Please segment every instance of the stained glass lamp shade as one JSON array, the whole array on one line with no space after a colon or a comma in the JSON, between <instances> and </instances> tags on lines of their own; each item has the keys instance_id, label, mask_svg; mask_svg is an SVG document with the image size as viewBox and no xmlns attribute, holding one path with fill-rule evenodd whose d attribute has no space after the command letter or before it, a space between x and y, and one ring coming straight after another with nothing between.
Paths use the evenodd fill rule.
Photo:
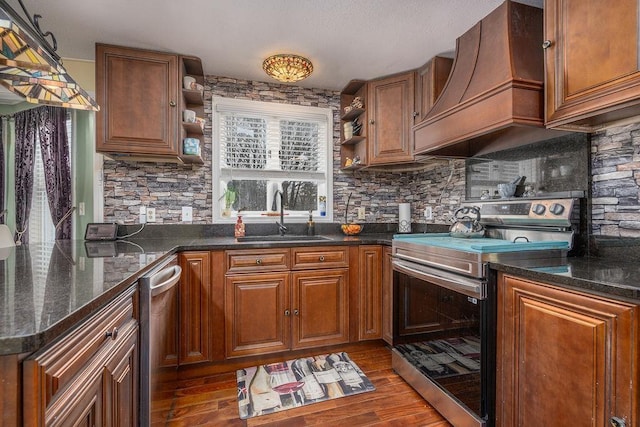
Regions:
<instances>
[{"instance_id":1,"label":"stained glass lamp shade","mask_svg":"<svg viewBox=\"0 0 640 427\"><path fill-rule=\"evenodd\" d=\"M96 111L100 109L95 101L71 78L60 62L38 43L35 37L22 27L12 15L0 7L0 39L1 43L0 58L0 83L13 92L24 97L26 101L38 104L56 105L61 107Z\"/></svg>"}]
</instances>

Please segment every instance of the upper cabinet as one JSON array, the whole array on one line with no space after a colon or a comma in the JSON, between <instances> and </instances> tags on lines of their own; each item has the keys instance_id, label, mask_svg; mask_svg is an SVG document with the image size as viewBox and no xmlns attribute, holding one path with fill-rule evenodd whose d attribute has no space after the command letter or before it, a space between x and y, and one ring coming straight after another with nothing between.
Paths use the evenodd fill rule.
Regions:
<instances>
[{"instance_id":1,"label":"upper cabinet","mask_svg":"<svg viewBox=\"0 0 640 427\"><path fill-rule=\"evenodd\" d=\"M571 130L593 131L605 125L640 114L640 94L639 21L639 0L620 0L613 2L604 2L596 0L546 0L544 8L545 32L544 36L546 85L546 126Z\"/></svg>"},{"instance_id":2,"label":"upper cabinet","mask_svg":"<svg viewBox=\"0 0 640 427\"><path fill-rule=\"evenodd\" d=\"M369 101L367 113L369 121L368 140L369 165L380 165L413 162L412 135L411 130L414 114L415 72L410 72L370 81L368 85L368 95Z\"/></svg>"},{"instance_id":3,"label":"upper cabinet","mask_svg":"<svg viewBox=\"0 0 640 427\"><path fill-rule=\"evenodd\" d=\"M197 147L203 143L203 121L183 121L184 110L192 110L199 119L204 115L202 86L204 82L202 65L198 58L102 44L96 44L96 96L101 109L97 114L97 131L96 150L110 157L125 160L189 163L203 163L199 153L185 155L183 151L184 138L195 138ZM184 76L190 76L193 85L184 83Z\"/></svg>"},{"instance_id":4,"label":"upper cabinet","mask_svg":"<svg viewBox=\"0 0 640 427\"><path fill-rule=\"evenodd\" d=\"M417 70L416 89L416 96L415 100L416 110L413 125L420 123L424 119L435 103L443 89L446 83L452 68L453 59L440 56L436 56Z\"/></svg>"}]
</instances>

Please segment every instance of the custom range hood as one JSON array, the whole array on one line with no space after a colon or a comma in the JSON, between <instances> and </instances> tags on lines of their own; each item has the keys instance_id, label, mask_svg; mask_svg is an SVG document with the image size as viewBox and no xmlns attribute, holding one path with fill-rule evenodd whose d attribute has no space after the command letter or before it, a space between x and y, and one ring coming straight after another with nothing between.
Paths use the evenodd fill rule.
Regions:
<instances>
[{"instance_id":1,"label":"custom range hood","mask_svg":"<svg viewBox=\"0 0 640 427\"><path fill-rule=\"evenodd\" d=\"M448 80L440 96L423 121L414 127L414 154L421 155L455 157L469 157L561 136L567 132L544 129L544 105L543 20L542 9L510 1L506 1L458 39L453 67Z\"/></svg>"},{"instance_id":2,"label":"custom range hood","mask_svg":"<svg viewBox=\"0 0 640 427\"><path fill-rule=\"evenodd\" d=\"M55 38L51 32L42 33L38 21L41 15L35 15L31 18L22 1L18 0L28 22L23 19L5 0L0 0L0 38L2 45L0 52L0 84L30 103L52 105L61 107L96 111L100 109L97 104L69 75L62 65L60 58L56 53L57 45ZM47 41L47 37L51 38L52 44Z\"/></svg>"}]
</instances>

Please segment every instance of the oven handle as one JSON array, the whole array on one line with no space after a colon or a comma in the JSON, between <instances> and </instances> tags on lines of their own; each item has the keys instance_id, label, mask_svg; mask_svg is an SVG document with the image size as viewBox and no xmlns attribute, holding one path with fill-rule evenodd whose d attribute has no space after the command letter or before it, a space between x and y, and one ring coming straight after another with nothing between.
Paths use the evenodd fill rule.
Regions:
<instances>
[{"instance_id":1,"label":"oven handle","mask_svg":"<svg viewBox=\"0 0 640 427\"><path fill-rule=\"evenodd\" d=\"M395 259L391 262L394 270L422 280L430 282L437 285L481 300L486 298L486 283L480 280L474 280L459 275L449 274L424 266Z\"/></svg>"}]
</instances>

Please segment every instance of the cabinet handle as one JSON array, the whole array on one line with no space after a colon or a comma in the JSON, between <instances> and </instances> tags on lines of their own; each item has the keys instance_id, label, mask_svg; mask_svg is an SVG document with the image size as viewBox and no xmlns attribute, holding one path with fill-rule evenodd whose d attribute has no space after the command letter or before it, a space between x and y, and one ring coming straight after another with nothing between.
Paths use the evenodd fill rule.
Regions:
<instances>
[{"instance_id":1,"label":"cabinet handle","mask_svg":"<svg viewBox=\"0 0 640 427\"><path fill-rule=\"evenodd\" d=\"M110 331L106 332L105 337L106 338L110 338L113 340L117 339L118 331L117 327L114 327L112 331Z\"/></svg>"},{"instance_id":2,"label":"cabinet handle","mask_svg":"<svg viewBox=\"0 0 640 427\"><path fill-rule=\"evenodd\" d=\"M416 110L415 112L414 110L413 115L414 118L419 116L419 114Z\"/></svg>"},{"instance_id":3,"label":"cabinet handle","mask_svg":"<svg viewBox=\"0 0 640 427\"><path fill-rule=\"evenodd\" d=\"M544 49L548 49L547 48L551 47L552 43L550 40L545 40L542 45L543 50Z\"/></svg>"},{"instance_id":4,"label":"cabinet handle","mask_svg":"<svg viewBox=\"0 0 640 427\"><path fill-rule=\"evenodd\" d=\"M298 309L294 309L294 315L298 316L299 315L299 311Z\"/></svg>"},{"instance_id":5,"label":"cabinet handle","mask_svg":"<svg viewBox=\"0 0 640 427\"><path fill-rule=\"evenodd\" d=\"M369 122L372 126L375 122L372 118Z\"/></svg>"},{"instance_id":6,"label":"cabinet handle","mask_svg":"<svg viewBox=\"0 0 640 427\"><path fill-rule=\"evenodd\" d=\"M320 256L319 259L320 262L324 262L325 261L325 257L324 256Z\"/></svg>"},{"instance_id":7,"label":"cabinet handle","mask_svg":"<svg viewBox=\"0 0 640 427\"><path fill-rule=\"evenodd\" d=\"M290 316L290 309L289 311L288 309L284 311L284 315L286 316Z\"/></svg>"},{"instance_id":8,"label":"cabinet handle","mask_svg":"<svg viewBox=\"0 0 640 427\"><path fill-rule=\"evenodd\" d=\"M612 427L625 427L626 425L626 423L624 419L617 417L616 418L615 416L610 418L610 423Z\"/></svg>"},{"instance_id":9,"label":"cabinet handle","mask_svg":"<svg viewBox=\"0 0 640 427\"><path fill-rule=\"evenodd\" d=\"M170 107L176 107L176 102L174 101L170 101L169 104Z\"/></svg>"},{"instance_id":10,"label":"cabinet handle","mask_svg":"<svg viewBox=\"0 0 640 427\"><path fill-rule=\"evenodd\" d=\"M256 265L260 265L262 264L262 260L258 258L257 260L256 258Z\"/></svg>"}]
</instances>

